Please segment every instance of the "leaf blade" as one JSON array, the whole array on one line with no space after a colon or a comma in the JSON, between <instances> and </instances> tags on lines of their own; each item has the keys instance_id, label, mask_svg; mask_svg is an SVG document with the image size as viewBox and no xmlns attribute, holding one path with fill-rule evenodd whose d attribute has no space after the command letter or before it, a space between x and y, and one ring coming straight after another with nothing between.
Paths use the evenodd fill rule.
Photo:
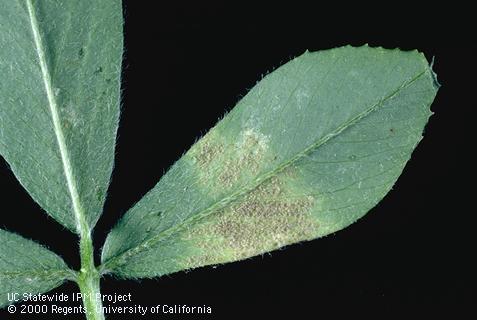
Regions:
<instances>
[{"instance_id":1,"label":"leaf blade","mask_svg":"<svg viewBox=\"0 0 477 320\"><path fill-rule=\"evenodd\" d=\"M120 1L97 1L93 0L67 2L29 1L9 1L2 4L0 22L3 33L0 37L2 48L0 55L0 70L6 80L0 86L0 153L8 162L17 178L34 199L56 220L72 231L77 231L81 219L92 229L101 213L113 165L115 140L119 114L119 70L122 52L122 13Z\"/></svg>"},{"instance_id":2,"label":"leaf blade","mask_svg":"<svg viewBox=\"0 0 477 320\"><path fill-rule=\"evenodd\" d=\"M21 295L24 293L30 293L35 294L47 292L59 286L65 281L75 277L74 272L69 269L61 258L52 252L33 241L29 240L10 232L0 229L0 270L0 308L13 303L8 301L8 293L16 293Z\"/></svg>"},{"instance_id":3,"label":"leaf blade","mask_svg":"<svg viewBox=\"0 0 477 320\"><path fill-rule=\"evenodd\" d=\"M150 277L204 265L239 260L300 241L313 239L343 228L367 212L389 191L421 137L421 132L430 114L428 109L437 91L433 74L424 57L416 52L391 51L366 47L356 48L344 47L301 56L281 67L263 79L240 101L236 107L170 169L154 189L129 211L108 237L103 252L104 269L125 277ZM344 138L370 141L361 143L370 154L365 154L358 148L344 160L340 158L354 147L344 150L335 146ZM371 124L377 116L385 124L386 130ZM332 168L333 178L326 177L327 167ZM325 158L334 156L342 160L335 162ZM350 188L359 185L359 191L349 192ZM404 119L395 122L395 128L388 126L400 117ZM183 201L186 205L176 205L174 201ZM365 201L359 205L357 200L364 197Z\"/></svg>"}]
</instances>

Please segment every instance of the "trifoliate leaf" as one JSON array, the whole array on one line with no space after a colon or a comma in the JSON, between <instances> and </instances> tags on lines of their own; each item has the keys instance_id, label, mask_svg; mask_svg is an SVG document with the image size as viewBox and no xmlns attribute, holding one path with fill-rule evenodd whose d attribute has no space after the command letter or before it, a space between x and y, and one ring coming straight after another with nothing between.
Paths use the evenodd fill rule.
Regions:
<instances>
[{"instance_id":1,"label":"trifoliate leaf","mask_svg":"<svg viewBox=\"0 0 477 320\"><path fill-rule=\"evenodd\" d=\"M102 255L104 273L111 272L126 278L152 277L206 265L230 262L261 254L294 243L324 236L350 225L376 205L392 187L422 136L423 129L431 113L429 109L438 89L435 77L425 57L416 51L408 52L378 48L348 46L299 56L265 77L240 101L234 109L187 152L146 196L130 210L108 236Z\"/></svg>"},{"instance_id":2,"label":"trifoliate leaf","mask_svg":"<svg viewBox=\"0 0 477 320\"><path fill-rule=\"evenodd\" d=\"M0 117L0 153L7 161L18 179L36 201L55 219L69 229L75 231L82 220L85 225L94 226L101 213L113 165L115 140L119 113L120 70L122 54L122 15L121 0L103 0L60 1L52 0L5 0L0 3Z\"/></svg>"}]
</instances>

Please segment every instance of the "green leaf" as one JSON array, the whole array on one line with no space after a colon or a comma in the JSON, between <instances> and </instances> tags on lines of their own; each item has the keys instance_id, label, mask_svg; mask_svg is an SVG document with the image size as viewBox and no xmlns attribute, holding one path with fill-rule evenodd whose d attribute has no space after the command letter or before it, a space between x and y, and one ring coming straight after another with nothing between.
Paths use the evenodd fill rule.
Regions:
<instances>
[{"instance_id":1,"label":"green leaf","mask_svg":"<svg viewBox=\"0 0 477 320\"><path fill-rule=\"evenodd\" d=\"M47 292L59 286L67 279L74 279L75 275L66 265L62 259L52 252L33 241L29 240L10 232L0 229L0 307L6 306L14 302L8 301L8 294L17 294L30 293L35 294Z\"/></svg>"},{"instance_id":2,"label":"green leaf","mask_svg":"<svg viewBox=\"0 0 477 320\"><path fill-rule=\"evenodd\" d=\"M80 223L92 228L101 214L113 165L115 140L119 115L120 69L122 54L122 9L120 0L75 0L67 1L45 0L7 0L0 3L0 73L2 77L0 84L0 153L8 162L17 178L34 199L56 220L72 231L77 231Z\"/></svg>"},{"instance_id":3,"label":"green leaf","mask_svg":"<svg viewBox=\"0 0 477 320\"><path fill-rule=\"evenodd\" d=\"M431 113L429 109L438 89L435 77L424 56L416 51L409 52L364 46L357 48L348 46L299 56L265 77L241 100L235 108L181 158L149 193L127 213L109 235L102 253L102 273L111 272L126 278L154 277L190 268L239 260L277 249L286 245L327 235L350 225L376 205L392 187L422 136L422 131Z\"/></svg>"}]
</instances>

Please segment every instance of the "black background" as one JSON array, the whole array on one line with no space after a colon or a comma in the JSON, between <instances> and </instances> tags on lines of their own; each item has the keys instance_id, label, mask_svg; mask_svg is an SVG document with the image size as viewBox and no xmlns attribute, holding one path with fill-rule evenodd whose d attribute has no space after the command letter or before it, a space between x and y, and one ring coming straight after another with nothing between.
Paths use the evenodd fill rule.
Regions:
<instances>
[{"instance_id":1,"label":"black background","mask_svg":"<svg viewBox=\"0 0 477 320\"><path fill-rule=\"evenodd\" d=\"M259 318L304 318L308 315L315 317L330 313L336 315L378 314L387 319L398 314L455 315L466 311L475 301L475 280L470 261L475 249L472 229L474 190L473 182L475 137L475 60L477 48L470 33L471 24L464 12L449 8L418 10L412 6L379 8L379 12L344 4L331 8L293 4L273 6L162 4L138 1L125 1L125 37L126 47L123 77L122 113L116 155L116 164L104 214L95 231L95 245L100 248L109 230L121 215L155 185L165 170L247 92L263 75L307 49L313 51L347 44L381 46L388 48L419 49L430 59L435 56L435 69L442 86L432 107L435 113L425 130L425 136L394 188L381 203L357 223L346 229L323 239L291 246L283 250L237 263L182 272L154 280L134 281L117 281L107 276L102 283L103 293L131 293L134 303L149 306L160 304L210 305L214 314L198 317L202 319ZM1 227L39 241L61 255L74 268L78 269L77 238L49 218L21 187L2 158L0 162L0 183L2 203ZM0 319L43 319L44 316L12 316L2 309ZM54 290L70 295L78 289L71 283ZM195 317L177 316L162 316L166 319L191 319ZM141 317L115 317L110 319L137 319ZM142 319L158 319L148 315Z\"/></svg>"}]
</instances>

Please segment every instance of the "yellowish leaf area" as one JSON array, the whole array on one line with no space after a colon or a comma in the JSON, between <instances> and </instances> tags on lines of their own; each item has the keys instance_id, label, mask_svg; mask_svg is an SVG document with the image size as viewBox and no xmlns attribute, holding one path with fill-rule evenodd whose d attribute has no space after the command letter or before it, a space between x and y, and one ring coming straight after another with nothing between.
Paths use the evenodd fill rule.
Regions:
<instances>
[{"instance_id":1,"label":"yellowish leaf area","mask_svg":"<svg viewBox=\"0 0 477 320\"><path fill-rule=\"evenodd\" d=\"M286 245L315 238L318 234L319 224L312 214L317 208L318 201L300 182L300 178L293 166L288 166L276 174L260 183L251 191L240 196L224 209L220 209L201 220L201 222L181 232L180 238L192 247L194 254L186 256L182 263L184 268L201 266L239 260L277 249ZM219 127L210 132L191 149L187 156L195 165L200 174L199 183L211 193L220 193L240 186L241 182L257 176L266 162L274 158L273 151L269 148L267 136L251 129L242 130L234 143L228 143L225 135L219 134Z\"/></svg>"}]
</instances>

